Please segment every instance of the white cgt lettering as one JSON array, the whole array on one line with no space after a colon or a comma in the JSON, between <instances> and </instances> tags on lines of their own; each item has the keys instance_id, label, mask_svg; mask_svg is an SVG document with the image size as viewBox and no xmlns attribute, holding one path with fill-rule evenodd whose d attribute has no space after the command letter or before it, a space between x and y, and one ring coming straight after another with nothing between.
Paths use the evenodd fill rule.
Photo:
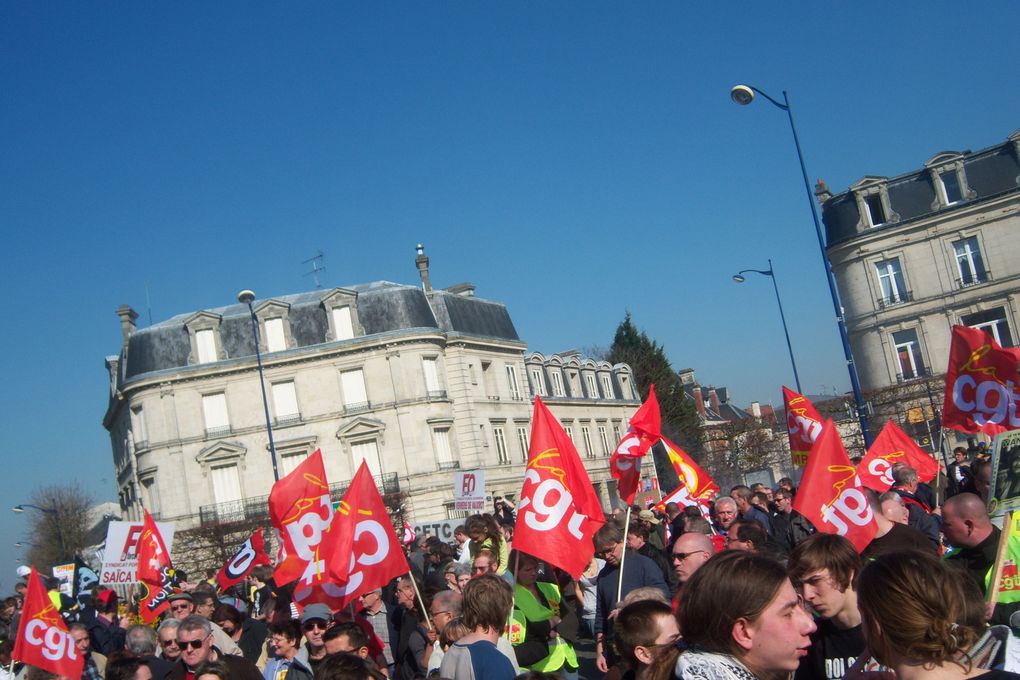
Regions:
<instances>
[{"instance_id":1,"label":"white cgt lettering","mask_svg":"<svg viewBox=\"0 0 1020 680\"><path fill-rule=\"evenodd\" d=\"M862 492L855 488L849 488L844 490L830 506L822 506L822 520L836 527L838 535L846 535L850 529L849 524L860 526L865 526L873 520L873 513L867 499Z\"/></svg>"},{"instance_id":2,"label":"white cgt lettering","mask_svg":"<svg viewBox=\"0 0 1020 680\"><path fill-rule=\"evenodd\" d=\"M339 588L339 594L345 595L356 590L363 582L364 576L361 570L355 570L356 565L371 566L383 562L389 554L390 546L388 533L380 523L374 520L362 520L356 525L354 537L355 547L350 559L350 573L348 582ZM366 534L372 537L375 548L373 552L361 551L360 548L363 544L361 537Z\"/></svg>"},{"instance_id":3,"label":"white cgt lettering","mask_svg":"<svg viewBox=\"0 0 1020 680\"><path fill-rule=\"evenodd\" d=\"M49 625L37 618L29 622L26 627L25 634L28 642L34 646L41 647L43 656L48 659L54 661L66 658L73 660L77 660L76 649L69 634L62 631L55 627Z\"/></svg>"},{"instance_id":4,"label":"white cgt lettering","mask_svg":"<svg viewBox=\"0 0 1020 680\"><path fill-rule=\"evenodd\" d=\"M582 538L581 527L584 517L573 509L573 498L569 491L557 480L552 478L541 480L536 470L529 469L525 477L537 485L534 489L529 503L522 503L526 508L524 512L525 523L531 528L540 531L548 531L560 525L569 510L573 513L567 522L568 531L578 539ZM550 497L555 493L555 501L550 503Z\"/></svg>"},{"instance_id":5,"label":"white cgt lettering","mask_svg":"<svg viewBox=\"0 0 1020 680\"><path fill-rule=\"evenodd\" d=\"M961 375L953 382L952 399L955 406L965 413L972 414L975 423L980 427L989 424L1004 425L1012 429L1020 428L1020 420L1017 416L1017 407L1014 382L1009 381L1004 385L992 380L983 380L978 384L971 375Z\"/></svg>"},{"instance_id":6,"label":"white cgt lettering","mask_svg":"<svg viewBox=\"0 0 1020 680\"><path fill-rule=\"evenodd\" d=\"M891 486L894 481L891 474L892 467L886 459L876 458L869 463L868 468L868 472L880 478L886 484Z\"/></svg>"},{"instance_id":7,"label":"white cgt lettering","mask_svg":"<svg viewBox=\"0 0 1020 680\"><path fill-rule=\"evenodd\" d=\"M293 522L287 525L287 531L296 552L301 559L308 563L301 578L310 585L317 575L324 573L325 569L325 560L316 558L316 549L321 541L323 532L327 530L332 520L333 510L329 495L324 495L319 498L320 508L326 512L325 518L314 510L310 509Z\"/></svg>"},{"instance_id":8,"label":"white cgt lettering","mask_svg":"<svg viewBox=\"0 0 1020 680\"><path fill-rule=\"evenodd\" d=\"M822 429L822 424L814 420L799 415L789 419L790 434L796 436L808 443L813 443L821 433Z\"/></svg>"}]
</instances>

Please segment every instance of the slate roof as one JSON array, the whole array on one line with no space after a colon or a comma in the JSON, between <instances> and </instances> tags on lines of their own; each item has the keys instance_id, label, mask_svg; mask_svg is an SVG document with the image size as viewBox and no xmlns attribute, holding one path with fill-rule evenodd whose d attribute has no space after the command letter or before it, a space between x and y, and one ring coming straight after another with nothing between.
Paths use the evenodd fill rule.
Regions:
<instances>
[{"instance_id":1,"label":"slate roof","mask_svg":"<svg viewBox=\"0 0 1020 680\"><path fill-rule=\"evenodd\" d=\"M327 342L328 317L322 302L334 289L313 291L269 298L289 305L288 319L296 347L285 351L294 351L317 345L337 345L360 342L366 337L419 329L501 340L521 341L504 305L477 297L462 296L443 290L432 290L431 299L419 287L380 281L346 288L356 293L356 311L365 335L348 340ZM191 346L185 322L198 312L192 310L136 331L130 336L126 364L121 356L120 374L124 382L149 373L187 367ZM219 338L227 357L226 361L253 357L255 352L248 306L239 303L228 306L202 310L220 316ZM255 300L256 309L262 300Z\"/></svg>"}]
</instances>

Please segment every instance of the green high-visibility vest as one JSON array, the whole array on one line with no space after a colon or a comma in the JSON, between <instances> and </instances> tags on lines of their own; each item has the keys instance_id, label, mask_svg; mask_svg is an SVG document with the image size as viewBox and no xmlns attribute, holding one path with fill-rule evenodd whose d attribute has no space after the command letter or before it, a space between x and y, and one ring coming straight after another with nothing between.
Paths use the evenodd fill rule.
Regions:
<instances>
[{"instance_id":1,"label":"green high-visibility vest","mask_svg":"<svg viewBox=\"0 0 1020 680\"><path fill-rule=\"evenodd\" d=\"M546 621L555 616L559 616L561 596L559 589L555 584L537 581L536 586L551 606L546 607L526 588L520 585L516 585L515 606L513 614L514 624L511 628L511 641L515 646L524 642L528 621L537 622ZM561 637L549 641L550 654L543 659L531 665L527 670L546 672L556 671L566 664L573 668L578 668L577 657L572 645Z\"/></svg>"}]
</instances>

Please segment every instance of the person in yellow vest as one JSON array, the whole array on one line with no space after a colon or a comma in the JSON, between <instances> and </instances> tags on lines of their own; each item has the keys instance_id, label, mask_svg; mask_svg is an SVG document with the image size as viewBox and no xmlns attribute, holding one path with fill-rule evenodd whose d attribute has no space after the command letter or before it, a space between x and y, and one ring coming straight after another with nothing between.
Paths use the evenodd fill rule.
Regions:
<instances>
[{"instance_id":1,"label":"person in yellow vest","mask_svg":"<svg viewBox=\"0 0 1020 680\"><path fill-rule=\"evenodd\" d=\"M514 606L510 635L519 666L524 669L548 673L556 673L569 680L577 680L578 662L573 645L556 630L564 618L562 598L559 587L554 583L538 581L539 561L531 555L514 550L510 556L510 568L516 570L516 584Z\"/></svg>"}]
</instances>

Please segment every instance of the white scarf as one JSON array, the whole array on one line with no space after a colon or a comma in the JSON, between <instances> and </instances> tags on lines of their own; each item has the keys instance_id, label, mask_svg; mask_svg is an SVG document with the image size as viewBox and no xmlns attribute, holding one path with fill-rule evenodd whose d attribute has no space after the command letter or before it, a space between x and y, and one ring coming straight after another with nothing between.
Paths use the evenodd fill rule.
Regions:
<instances>
[{"instance_id":1,"label":"white scarf","mask_svg":"<svg viewBox=\"0 0 1020 680\"><path fill-rule=\"evenodd\" d=\"M675 676L682 680L757 680L755 675L736 659L729 655L708 652L696 647L691 647L679 654L675 668Z\"/></svg>"}]
</instances>

